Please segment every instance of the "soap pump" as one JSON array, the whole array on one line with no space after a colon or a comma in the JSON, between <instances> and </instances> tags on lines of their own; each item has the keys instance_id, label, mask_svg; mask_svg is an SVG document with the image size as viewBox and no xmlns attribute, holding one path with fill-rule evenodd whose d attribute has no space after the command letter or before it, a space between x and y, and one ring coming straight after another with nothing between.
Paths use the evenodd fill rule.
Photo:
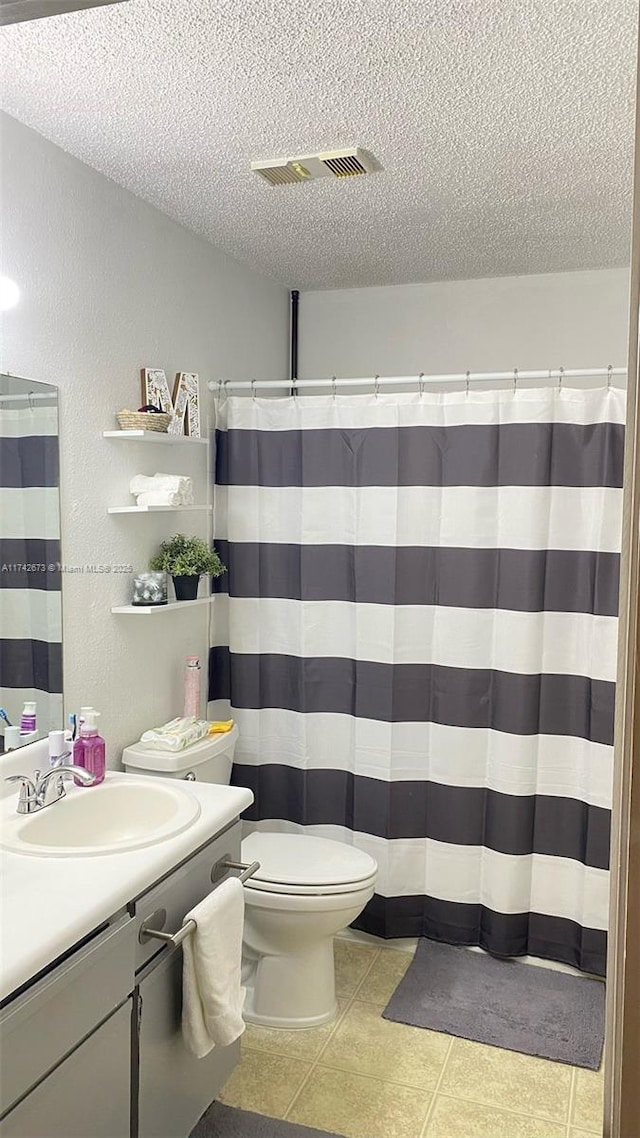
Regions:
<instances>
[{"instance_id":1,"label":"soap pump","mask_svg":"<svg viewBox=\"0 0 640 1138\"><path fill-rule=\"evenodd\" d=\"M106 745L104 740L98 733L97 722L100 712L88 707L85 711L84 720L80 729L80 739L82 747L78 748L79 754L76 760L76 749L74 745L74 762L83 767L94 776L94 781L91 785L96 785L104 780L106 767ZM87 785L76 780L76 785Z\"/></svg>"}]
</instances>

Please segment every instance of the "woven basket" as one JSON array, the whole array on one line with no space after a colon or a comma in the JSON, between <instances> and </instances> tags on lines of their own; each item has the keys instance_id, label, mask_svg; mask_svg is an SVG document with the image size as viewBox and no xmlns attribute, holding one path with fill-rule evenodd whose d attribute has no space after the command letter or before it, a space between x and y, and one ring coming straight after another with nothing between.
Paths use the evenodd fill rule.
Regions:
<instances>
[{"instance_id":1,"label":"woven basket","mask_svg":"<svg viewBox=\"0 0 640 1138\"><path fill-rule=\"evenodd\" d=\"M171 418L170 413L156 413L132 411L125 409L116 414L117 420L121 430L145 430L163 433L167 433Z\"/></svg>"}]
</instances>

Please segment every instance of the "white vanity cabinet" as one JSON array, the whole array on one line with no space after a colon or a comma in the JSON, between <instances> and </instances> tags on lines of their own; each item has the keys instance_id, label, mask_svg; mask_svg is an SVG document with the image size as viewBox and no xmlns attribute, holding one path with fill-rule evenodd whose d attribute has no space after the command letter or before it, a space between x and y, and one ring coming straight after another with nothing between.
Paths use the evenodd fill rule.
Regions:
<instances>
[{"instance_id":1,"label":"white vanity cabinet","mask_svg":"<svg viewBox=\"0 0 640 1138\"><path fill-rule=\"evenodd\" d=\"M87 1113L93 1101L105 1100L105 1117L98 1122L95 1137L127 1135L121 1128L122 1118L129 1115L129 1052L132 976L135 960L135 927L130 914L120 913L13 1000L0 1012L0 1102L3 1116L0 1129L3 1138L89 1138ZM119 1059L110 1054L114 1033L118 1035Z\"/></svg>"},{"instance_id":2,"label":"white vanity cabinet","mask_svg":"<svg viewBox=\"0 0 640 1138\"><path fill-rule=\"evenodd\" d=\"M135 1003L133 1125L132 1138L186 1138L202 1114L220 1091L239 1059L239 1042L225 1048L216 1047L202 1059L195 1058L184 1047L181 1030L182 950L153 939L140 943L138 936L136 945L137 963L134 996ZM136 901L135 921L138 928L148 922L154 927L161 927L156 914L165 914L163 930L173 932L180 928L184 914L228 875L221 870L226 860L238 861L240 853L240 826L237 822L166 879Z\"/></svg>"},{"instance_id":3,"label":"white vanity cabinet","mask_svg":"<svg viewBox=\"0 0 640 1138\"><path fill-rule=\"evenodd\" d=\"M0 1138L187 1138L198 1119L219 1092L239 1058L239 1044L215 1049L201 1061L185 1049L181 1033L182 949L145 935L143 926L172 933L180 929L185 913L225 878L224 861L239 859L240 826L237 820L131 902L31 984L8 1001L0 1013Z\"/></svg>"}]
</instances>

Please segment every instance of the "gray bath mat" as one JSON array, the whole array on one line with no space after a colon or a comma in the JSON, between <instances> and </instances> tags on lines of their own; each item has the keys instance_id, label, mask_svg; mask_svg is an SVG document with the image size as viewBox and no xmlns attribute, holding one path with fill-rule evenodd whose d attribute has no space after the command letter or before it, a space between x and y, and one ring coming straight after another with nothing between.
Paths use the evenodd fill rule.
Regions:
<instances>
[{"instance_id":1,"label":"gray bath mat","mask_svg":"<svg viewBox=\"0 0 640 1138\"><path fill-rule=\"evenodd\" d=\"M499 960L488 955L421 938L414 959L383 1013L386 1019L446 1033L502 1048L594 1070L600 1067L603 1046L605 985L600 981L577 977L511 960Z\"/></svg>"},{"instance_id":2,"label":"gray bath mat","mask_svg":"<svg viewBox=\"0 0 640 1138\"><path fill-rule=\"evenodd\" d=\"M338 1136L292 1123L233 1108L214 1102L204 1114L192 1132L190 1138L338 1138Z\"/></svg>"}]
</instances>

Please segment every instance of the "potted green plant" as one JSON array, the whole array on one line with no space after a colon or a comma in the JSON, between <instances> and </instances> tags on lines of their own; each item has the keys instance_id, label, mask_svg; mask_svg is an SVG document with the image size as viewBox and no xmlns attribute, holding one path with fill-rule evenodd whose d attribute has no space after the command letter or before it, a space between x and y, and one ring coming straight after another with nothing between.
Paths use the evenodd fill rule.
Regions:
<instances>
[{"instance_id":1,"label":"potted green plant","mask_svg":"<svg viewBox=\"0 0 640 1138\"><path fill-rule=\"evenodd\" d=\"M150 560L149 567L153 570L164 570L172 576L177 600L196 600L200 575L205 575L217 577L227 571L214 548L210 548L206 541L197 537L187 537L181 534L177 534L161 544L159 552Z\"/></svg>"}]
</instances>

